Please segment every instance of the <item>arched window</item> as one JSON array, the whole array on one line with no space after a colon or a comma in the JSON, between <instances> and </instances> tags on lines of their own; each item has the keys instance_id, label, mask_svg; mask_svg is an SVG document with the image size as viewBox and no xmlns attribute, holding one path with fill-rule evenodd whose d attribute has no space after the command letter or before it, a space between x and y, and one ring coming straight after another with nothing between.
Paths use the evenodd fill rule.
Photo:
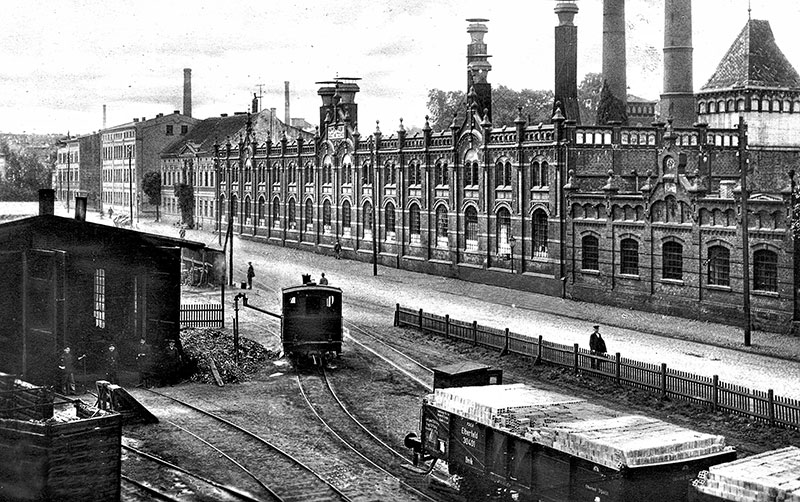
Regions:
<instances>
[{"instance_id":1,"label":"arched window","mask_svg":"<svg viewBox=\"0 0 800 502\"><path fill-rule=\"evenodd\" d=\"M544 210L538 209L533 213L532 224L532 253L534 257L548 257L548 221L547 216Z\"/></svg>"},{"instance_id":2,"label":"arched window","mask_svg":"<svg viewBox=\"0 0 800 502\"><path fill-rule=\"evenodd\" d=\"M409 229L411 236L412 242L419 242L421 230L420 209L417 204L412 204L409 210Z\"/></svg>"},{"instance_id":3,"label":"arched window","mask_svg":"<svg viewBox=\"0 0 800 502\"><path fill-rule=\"evenodd\" d=\"M244 201L244 215L245 221L249 221L251 217L251 200L249 196L246 196L245 200Z\"/></svg>"},{"instance_id":4,"label":"arched window","mask_svg":"<svg viewBox=\"0 0 800 502\"><path fill-rule=\"evenodd\" d=\"M470 187L474 187L479 185L479 167L477 161L468 162L465 166L465 173L464 182L465 186Z\"/></svg>"},{"instance_id":5,"label":"arched window","mask_svg":"<svg viewBox=\"0 0 800 502\"><path fill-rule=\"evenodd\" d=\"M391 161L386 161L385 166L384 164L385 170L385 185L396 185L396 173L395 164Z\"/></svg>"},{"instance_id":6,"label":"arched window","mask_svg":"<svg viewBox=\"0 0 800 502\"><path fill-rule=\"evenodd\" d=\"M374 173L372 167L369 162L365 162L362 166L362 185L372 185L374 182Z\"/></svg>"},{"instance_id":7,"label":"arched window","mask_svg":"<svg viewBox=\"0 0 800 502\"><path fill-rule=\"evenodd\" d=\"M287 183L292 184L296 184L296 167L294 163L290 163L287 169Z\"/></svg>"},{"instance_id":8,"label":"arched window","mask_svg":"<svg viewBox=\"0 0 800 502\"><path fill-rule=\"evenodd\" d=\"M323 160L322 175L322 184L332 184L332 160L330 156L325 156Z\"/></svg>"},{"instance_id":9,"label":"arched window","mask_svg":"<svg viewBox=\"0 0 800 502\"><path fill-rule=\"evenodd\" d=\"M274 198L272 204L272 210L273 226L280 226L280 202L278 198Z\"/></svg>"},{"instance_id":10,"label":"arched window","mask_svg":"<svg viewBox=\"0 0 800 502\"><path fill-rule=\"evenodd\" d=\"M329 231L332 223L332 215L331 204L329 200L325 200L323 204L323 222L322 222L326 232Z\"/></svg>"},{"instance_id":11,"label":"arched window","mask_svg":"<svg viewBox=\"0 0 800 502\"><path fill-rule=\"evenodd\" d=\"M274 184L278 184L281 182L280 175L280 167L278 162L274 162L272 168L272 183Z\"/></svg>"},{"instance_id":12,"label":"arched window","mask_svg":"<svg viewBox=\"0 0 800 502\"><path fill-rule=\"evenodd\" d=\"M342 204L342 209L341 207L342 215L342 225L343 229L349 229L351 226L351 205L349 201L345 200Z\"/></svg>"},{"instance_id":13,"label":"arched window","mask_svg":"<svg viewBox=\"0 0 800 502\"><path fill-rule=\"evenodd\" d=\"M442 247L448 247L448 213L447 208L443 205L439 205L436 210L436 228L437 246Z\"/></svg>"},{"instance_id":14,"label":"arched window","mask_svg":"<svg viewBox=\"0 0 800 502\"><path fill-rule=\"evenodd\" d=\"M408 168L408 186L418 186L422 184L422 175L420 163L419 161L411 161Z\"/></svg>"},{"instance_id":15,"label":"arched window","mask_svg":"<svg viewBox=\"0 0 800 502\"><path fill-rule=\"evenodd\" d=\"M531 186L538 187L543 187L549 184L548 178L549 174L548 169L548 164L545 160L540 162L536 161L531 164Z\"/></svg>"},{"instance_id":16,"label":"arched window","mask_svg":"<svg viewBox=\"0 0 800 502\"><path fill-rule=\"evenodd\" d=\"M505 208L500 208L496 215L496 246L499 254L510 254L511 250L509 242L509 237L511 237L511 220L509 211Z\"/></svg>"},{"instance_id":17,"label":"arched window","mask_svg":"<svg viewBox=\"0 0 800 502\"><path fill-rule=\"evenodd\" d=\"M239 214L238 202L238 198L236 194L232 194L231 197L231 211L233 218L237 218Z\"/></svg>"},{"instance_id":18,"label":"arched window","mask_svg":"<svg viewBox=\"0 0 800 502\"><path fill-rule=\"evenodd\" d=\"M753 257L753 291L777 292L777 254L773 251L762 249L754 252Z\"/></svg>"},{"instance_id":19,"label":"arched window","mask_svg":"<svg viewBox=\"0 0 800 502\"><path fill-rule=\"evenodd\" d=\"M226 202L225 195L221 194L219 198L219 207L218 209L223 220L227 215L228 207L228 205Z\"/></svg>"},{"instance_id":20,"label":"arched window","mask_svg":"<svg viewBox=\"0 0 800 502\"><path fill-rule=\"evenodd\" d=\"M598 238L592 235L588 235L583 237L581 242L582 246L582 261L581 268L584 270L599 271L599 243Z\"/></svg>"},{"instance_id":21,"label":"arched window","mask_svg":"<svg viewBox=\"0 0 800 502\"><path fill-rule=\"evenodd\" d=\"M478 217L476 209L470 205L465 211L465 230L466 250L473 251L478 251Z\"/></svg>"},{"instance_id":22,"label":"arched window","mask_svg":"<svg viewBox=\"0 0 800 502\"><path fill-rule=\"evenodd\" d=\"M448 168L446 163L441 161L437 161L435 165L435 178L437 186L446 186L449 184L448 173Z\"/></svg>"},{"instance_id":23,"label":"arched window","mask_svg":"<svg viewBox=\"0 0 800 502\"><path fill-rule=\"evenodd\" d=\"M495 170L495 175L496 187L510 187L512 178L512 167L510 162L499 161L496 165Z\"/></svg>"},{"instance_id":24,"label":"arched window","mask_svg":"<svg viewBox=\"0 0 800 502\"><path fill-rule=\"evenodd\" d=\"M730 252L728 248L720 245L715 245L708 248L708 285L726 286L730 286Z\"/></svg>"},{"instance_id":25,"label":"arched window","mask_svg":"<svg viewBox=\"0 0 800 502\"><path fill-rule=\"evenodd\" d=\"M305 222L307 230L313 230L313 218L314 210L313 203L311 199L307 199L305 203Z\"/></svg>"},{"instance_id":26,"label":"arched window","mask_svg":"<svg viewBox=\"0 0 800 502\"><path fill-rule=\"evenodd\" d=\"M639 244L635 239L629 238L621 240L620 247L620 273L630 275L639 275Z\"/></svg>"},{"instance_id":27,"label":"arched window","mask_svg":"<svg viewBox=\"0 0 800 502\"><path fill-rule=\"evenodd\" d=\"M297 226L296 215L296 204L294 199L290 199L288 206L288 223L289 229L295 230Z\"/></svg>"},{"instance_id":28,"label":"arched window","mask_svg":"<svg viewBox=\"0 0 800 502\"><path fill-rule=\"evenodd\" d=\"M307 184L311 184L314 182L313 175L313 167L311 163L312 162L307 162L304 167L304 183Z\"/></svg>"},{"instance_id":29,"label":"arched window","mask_svg":"<svg viewBox=\"0 0 800 502\"><path fill-rule=\"evenodd\" d=\"M353 176L352 161L350 156L348 154L343 158L341 170L342 176L342 184L352 184Z\"/></svg>"},{"instance_id":30,"label":"arched window","mask_svg":"<svg viewBox=\"0 0 800 502\"><path fill-rule=\"evenodd\" d=\"M682 265L683 253L682 246L680 243L673 241L668 241L663 244L662 249L662 279L682 280Z\"/></svg>"},{"instance_id":31,"label":"arched window","mask_svg":"<svg viewBox=\"0 0 800 502\"><path fill-rule=\"evenodd\" d=\"M363 208L363 237L372 237L373 227L373 213L372 204L369 202L365 202Z\"/></svg>"},{"instance_id":32,"label":"arched window","mask_svg":"<svg viewBox=\"0 0 800 502\"><path fill-rule=\"evenodd\" d=\"M391 203L387 203L385 210L385 225L387 236L387 240L394 240L395 236L395 206Z\"/></svg>"}]
</instances>

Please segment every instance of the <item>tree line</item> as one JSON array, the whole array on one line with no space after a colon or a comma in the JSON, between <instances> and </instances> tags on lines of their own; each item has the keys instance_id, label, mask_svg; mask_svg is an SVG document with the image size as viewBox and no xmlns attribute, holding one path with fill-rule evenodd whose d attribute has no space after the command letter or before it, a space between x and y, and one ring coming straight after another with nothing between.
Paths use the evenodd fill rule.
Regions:
<instances>
[{"instance_id":1,"label":"tree line","mask_svg":"<svg viewBox=\"0 0 800 502\"><path fill-rule=\"evenodd\" d=\"M50 188L52 184L52 177L55 167L55 157L52 153L44 159L40 158L35 152L27 151L23 149L18 151L10 148L7 142L1 142L0 147L0 154L5 158L5 171L4 176L0 176L0 201L33 201L38 200L38 190L42 188Z\"/></svg>"}]
</instances>

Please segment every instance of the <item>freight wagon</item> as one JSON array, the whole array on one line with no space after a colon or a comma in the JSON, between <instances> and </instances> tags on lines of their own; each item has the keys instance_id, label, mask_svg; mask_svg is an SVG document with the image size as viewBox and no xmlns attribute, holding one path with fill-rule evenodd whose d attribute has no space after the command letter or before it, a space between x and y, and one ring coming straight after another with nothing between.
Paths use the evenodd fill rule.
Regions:
<instances>
[{"instance_id":1,"label":"freight wagon","mask_svg":"<svg viewBox=\"0 0 800 502\"><path fill-rule=\"evenodd\" d=\"M758 454L731 462L713 466L700 474L695 482L691 500L695 502L752 502L767 501L800 502L800 448L791 446Z\"/></svg>"},{"instance_id":2,"label":"freight wagon","mask_svg":"<svg viewBox=\"0 0 800 502\"><path fill-rule=\"evenodd\" d=\"M417 449L415 458L446 462L450 474L458 476L464 496L478 500L501 491L513 496L515 500L614 502L672 502L688 500L691 482L702 469L737 458L735 450L725 444L725 437L702 433L643 416L621 414L578 398L538 389L521 384L438 388L423 399L421 414L421 439L407 438L406 445Z\"/></svg>"}]
</instances>

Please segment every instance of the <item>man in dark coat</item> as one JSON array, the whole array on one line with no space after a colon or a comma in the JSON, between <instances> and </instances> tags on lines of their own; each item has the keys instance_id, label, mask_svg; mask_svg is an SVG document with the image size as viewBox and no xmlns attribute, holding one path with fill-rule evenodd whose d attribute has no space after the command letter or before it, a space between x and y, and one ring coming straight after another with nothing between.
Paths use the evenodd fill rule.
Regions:
<instances>
[{"instance_id":1,"label":"man in dark coat","mask_svg":"<svg viewBox=\"0 0 800 502\"><path fill-rule=\"evenodd\" d=\"M138 386L147 388L151 387L150 377L151 369L151 350L145 339L141 337L140 343L137 349L136 361L139 374L139 382Z\"/></svg>"},{"instance_id":2,"label":"man in dark coat","mask_svg":"<svg viewBox=\"0 0 800 502\"><path fill-rule=\"evenodd\" d=\"M174 340L168 340L168 346L164 349L163 358L163 373L162 377L167 384L171 385L175 383L179 376L182 362L180 353Z\"/></svg>"},{"instance_id":3,"label":"man in dark coat","mask_svg":"<svg viewBox=\"0 0 800 502\"><path fill-rule=\"evenodd\" d=\"M118 369L118 354L113 343L108 346L108 349L105 355L106 380L114 384L118 383L117 373Z\"/></svg>"},{"instance_id":4,"label":"man in dark coat","mask_svg":"<svg viewBox=\"0 0 800 502\"><path fill-rule=\"evenodd\" d=\"M606 345L599 331L599 325L595 325L593 333L590 336L589 348L592 355L605 355L607 351ZM597 360L592 357L591 364L592 369L597 367Z\"/></svg>"},{"instance_id":5,"label":"man in dark coat","mask_svg":"<svg viewBox=\"0 0 800 502\"><path fill-rule=\"evenodd\" d=\"M61 375L61 386L62 394L67 395L75 395L76 393L74 374L74 360L69 345L63 349L60 359L59 368Z\"/></svg>"},{"instance_id":6,"label":"man in dark coat","mask_svg":"<svg viewBox=\"0 0 800 502\"><path fill-rule=\"evenodd\" d=\"M248 262L247 278L248 288L252 290L252 281L255 276L254 268L252 264L252 262Z\"/></svg>"}]
</instances>

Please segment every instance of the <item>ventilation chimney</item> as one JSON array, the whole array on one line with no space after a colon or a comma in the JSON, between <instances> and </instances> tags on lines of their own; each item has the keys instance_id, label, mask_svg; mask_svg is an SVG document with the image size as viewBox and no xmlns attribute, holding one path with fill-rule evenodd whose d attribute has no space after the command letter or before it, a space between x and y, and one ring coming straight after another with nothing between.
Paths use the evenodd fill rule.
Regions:
<instances>
[{"instance_id":1,"label":"ventilation chimney","mask_svg":"<svg viewBox=\"0 0 800 502\"><path fill-rule=\"evenodd\" d=\"M559 1L554 10L559 19L559 24L555 28L555 73L554 114L556 103L561 102L561 112L567 120L574 120L577 124L581 124L577 94L577 26L573 24L574 17L579 11L577 4L571 1Z\"/></svg>"},{"instance_id":2,"label":"ventilation chimney","mask_svg":"<svg viewBox=\"0 0 800 502\"><path fill-rule=\"evenodd\" d=\"M672 119L674 127L692 127L696 120L695 100L693 90L693 62L691 0L665 0L665 32L664 55L664 85L661 97L660 110L661 119Z\"/></svg>"},{"instance_id":3,"label":"ventilation chimney","mask_svg":"<svg viewBox=\"0 0 800 502\"><path fill-rule=\"evenodd\" d=\"M105 104L102 105L103 113L103 123L102 121L103 129L107 128L106 127L107 121L107 108Z\"/></svg>"},{"instance_id":4,"label":"ventilation chimney","mask_svg":"<svg viewBox=\"0 0 800 502\"><path fill-rule=\"evenodd\" d=\"M185 116L190 117L192 116L192 106L191 83L191 68L184 68L184 80L183 103L183 112Z\"/></svg>"},{"instance_id":5,"label":"ventilation chimney","mask_svg":"<svg viewBox=\"0 0 800 502\"><path fill-rule=\"evenodd\" d=\"M251 113L255 114L259 112L259 104L257 94L256 96L255 92L251 103Z\"/></svg>"},{"instance_id":6,"label":"ventilation chimney","mask_svg":"<svg viewBox=\"0 0 800 502\"><path fill-rule=\"evenodd\" d=\"M45 189L39 189L39 216L50 215L54 215L55 191L56 190L47 188Z\"/></svg>"},{"instance_id":7,"label":"ventilation chimney","mask_svg":"<svg viewBox=\"0 0 800 502\"><path fill-rule=\"evenodd\" d=\"M82 222L86 220L87 202L87 196L75 196L75 220Z\"/></svg>"},{"instance_id":8,"label":"ventilation chimney","mask_svg":"<svg viewBox=\"0 0 800 502\"><path fill-rule=\"evenodd\" d=\"M290 110L290 81L285 81L285 125L291 125Z\"/></svg>"},{"instance_id":9,"label":"ventilation chimney","mask_svg":"<svg viewBox=\"0 0 800 502\"><path fill-rule=\"evenodd\" d=\"M488 61L487 46L483 39L488 30L487 26L484 24L488 19L471 18L466 20L469 24L467 31L472 40L468 46L467 62L467 93L469 98L475 106L479 115L484 119L491 121L492 113L492 93L491 84L487 82L488 73L492 67ZM484 118L484 110L488 112Z\"/></svg>"},{"instance_id":10,"label":"ventilation chimney","mask_svg":"<svg viewBox=\"0 0 800 502\"><path fill-rule=\"evenodd\" d=\"M627 104L626 62L625 19L625 0L603 0L603 25L602 70L603 84L615 102L604 112L602 122L619 121L624 124L628 121L626 112ZM598 113L599 119L602 113Z\"/></svg>"}]
</instances>

